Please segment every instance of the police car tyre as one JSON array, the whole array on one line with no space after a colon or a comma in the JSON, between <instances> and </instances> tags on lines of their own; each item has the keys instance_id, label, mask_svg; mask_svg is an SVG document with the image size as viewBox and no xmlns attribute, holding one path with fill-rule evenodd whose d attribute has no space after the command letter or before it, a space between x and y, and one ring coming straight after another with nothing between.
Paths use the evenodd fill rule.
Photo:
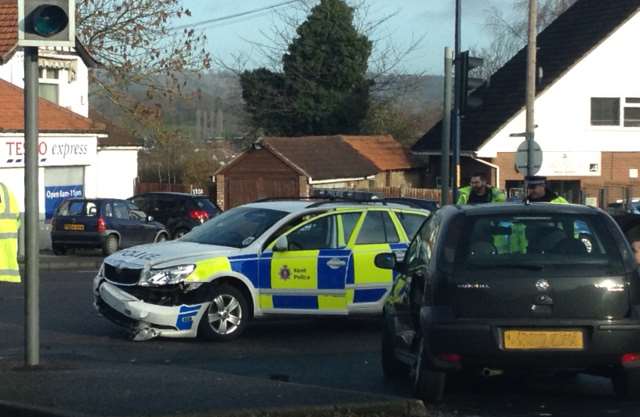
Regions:
<instances>
[{"instance_id":1,"label":"police car tyre","mask_svg":"<svg viewBox=\"0 0 640 417\"><path fill-rule=\"evenodd\" d=\"M231 285L224 284L211 287L210 296L211 304L201 319L199 325L198 335L205 339L215 341L229 341L234 339L241 335L249 319L249 309L248 302L243 294L241 290Z\"/></svg>"},{"instance_id":2,"label":"police car tyre","mask_svg":"<svg viewBox=\"0 0 640 417\"><path fill-rule=\"evenodd\" d=\"M414 396L422 401L426 404L439 402L443 399L446 382L446 373L433 370L428 368L426 361L424 359L425 355L424 348L424 339L420 337L420 345L413 371L413 380Z\"/></svg>"},{"instance_id":3,"label":"police car tyre","mask_svg":"<svg viewBox=\"0 0 640 417\"><path fill-rule=\"evenodd\" d=\"M381 350L383 375L387 379L396 379L407 376L409 372L407 365L398 360L395 355L394 350L393 336L388 330L387 326L384 325L382 337L382 345Z\"/></svg>"},{"instance_id":4,"label":"police car tyre","mask_svg":"<svg viewBox=\"0 0 640 417\"><path fill-rule=\"evenodd\" d=\"M66 254L68 250L65 246L57 245L52 245L52 249L54 254L58 256L61 256Z\"/></svg>"},{"instance_id":5,"label":"police car tyre","mask_svg":"<svg viewBox=\"0 0 640 417\"><path fill-rule=\"evenodd\" d=\"M615 394L618 398L626 400L637 400L640 396L640 369L621 369L613 376L612 381Z\"/></svg>"},{"instance_id":6,"label":"police car tyre","mask_svg":"<svg viewBox=\"0 0 640 417\"><path fill-rule=\"evenodd\" d=\"M105 240L102 251L105 256L108 256L114 253L118 250L119 244L119 240L117 236L115 235L109 235Z\"/></svg>"}]
</instances>

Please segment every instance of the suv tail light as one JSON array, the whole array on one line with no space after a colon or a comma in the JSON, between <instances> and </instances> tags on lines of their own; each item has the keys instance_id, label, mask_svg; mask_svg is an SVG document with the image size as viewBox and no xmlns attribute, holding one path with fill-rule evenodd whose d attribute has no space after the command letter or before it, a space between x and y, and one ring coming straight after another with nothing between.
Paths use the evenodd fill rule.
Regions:
<instances>
[{"instance_id":1,"label":"suv tail light","mask_svg":"<svg viewBox=\"0 0 640 417\"><path fill-rule=\"evenodd\" d=\"M454 353L442 353L438 355L438 359L451 363L457 363L461 362L462 358L461 355Z\"/></svg>"},{"instance_id":2,"label":"suv tail light","mask_svg":"<svg viewBox=\"0 0 640 417\"><path fill-rule=\"evenodd\" d=\"M97 221L97 231L101 233L105 232L107 228L106 225L104 218L100 217L99 217Z\"/></svg>"},{"instance_id":3,"label":"suv tail light","mask_svg":"<svg viewBox=\"0 0 640 417\"><path fill-rule=\"evenodd\" d=\"M627 353L621 356L621 364L623 365L632 363L640 361L640 353Z\"/></svg>"},{"instance_id":4,"label":"suv tail light","mask_svg":"<svg viewBox=\"0 0 640 417\"><path fill-rule=\"evenodd\" d=\"M191 218L198 221L203 222L209 219L209 215L207 211L203 210L191 210L189 214Z\"/></svg>"}]
</instances>

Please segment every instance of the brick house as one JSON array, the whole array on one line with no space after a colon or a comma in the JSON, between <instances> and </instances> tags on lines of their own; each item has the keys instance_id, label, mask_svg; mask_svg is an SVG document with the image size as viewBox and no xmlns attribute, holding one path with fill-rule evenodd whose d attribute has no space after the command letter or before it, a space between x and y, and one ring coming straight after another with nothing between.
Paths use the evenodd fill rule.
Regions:
<instances>
[{"instance_id":1,"label":"brick house","mask_svg":"<svg viewBox=\"0 0 640 417\"><path fill-rule=\"evenodd\" d=\"M217 202L220 207L225 209L262 198L275 197L302 197L309 196L311 188L346 188L415 187L420 186L422 174L407 150L390 136L338 136L285 137L266 137L259 140L248 150L238 156L214 174L217 187Z\"/></svg>"},{"instance_id":2,"label":"brick house","mask_svg":"<svg viewBox=\"0 0 640 417\"><path fill-rule=\"evenodd\" d=\"M538 36L538 83L535 112L536 140L543 149L543 164L539 174L549 178L554 189L573 201L602 205L620 198L619 189L631 190L631 197L640 197L640 84L637 73L640 66L640 55L635 53L640 35L640 0L621 0L606 2L599 0L579 0ZM522 177L515 169L515 153L523 138L509 135L525 131L526 47L509 61L473 94L484 101L480 108L469 111L462 121L461 158L463 183L467 181L471 173L479 170L488 173L494 183L507 190L511 197L522 193ZM429 158L431 173L427 178L428 186L435 186L439 179L441 128L441 122L422 137L412 148L413 153Z\"/></svg>"}]
</instances>

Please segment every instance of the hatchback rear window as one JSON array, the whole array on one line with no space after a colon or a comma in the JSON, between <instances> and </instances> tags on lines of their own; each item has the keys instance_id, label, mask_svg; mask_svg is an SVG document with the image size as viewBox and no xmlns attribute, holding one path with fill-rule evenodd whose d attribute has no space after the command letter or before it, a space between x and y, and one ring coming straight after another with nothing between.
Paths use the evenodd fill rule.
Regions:
<instances>
[{"instance_id":1,"label":"hatchback rear window","mask_svg":"<svg viewBox=\"0 0 640 417\"><path fill-rule=\"evenodd\" d=\"M613 274L622 273L624 268L618 248L602 217L560 214L556 215L513 215L473 216L467 219L464 228L466 237L459 242L456 253L456 266L468 270L483 270L490 274L499 274L504 271L514 277L533 273L544 270L544 275L565 275L570 276L609 273Z\"/></svg>"},{"instance_id":2,"label":"hatchback rear window","mask_svg":"<svg viewBox=\"0 0 640 417\"><path fill-rule=\"evenodd\" d=\"M59 216L79 216L83 215L85 202L84 200L74 200L70 201L66 201L61 204L58 209L57 214Z\"/></svg>"}]
</instances>

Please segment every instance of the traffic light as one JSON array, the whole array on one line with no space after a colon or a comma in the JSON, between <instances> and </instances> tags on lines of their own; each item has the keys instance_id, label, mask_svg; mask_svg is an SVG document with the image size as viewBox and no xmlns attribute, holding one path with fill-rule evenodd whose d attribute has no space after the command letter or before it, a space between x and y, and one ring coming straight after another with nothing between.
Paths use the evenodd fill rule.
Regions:
<instances>
[{"instance_id":1,"label":"traffic light","mask_svg":"<svg viewBox=\"0 0 640 417\"><path fill-rule=\"evenodd\" d=\"M461 114L464 114L468 108L474 109L479 107L482 105L482 101L479 97L470 95L473 91L484 84L484 79L471 77L469 73L473 70L482 66L484 62L482 58L471 57L469 51L464 51L459 55L456 70L459 71L460 81L458 103L460 103L460 108Z\"/></svg>"},{"instance_id":2,"label":"traffic light","mask_svg":"<svg viewBox=\"0 0 640 417\"><path fill-rule=\"evenodd\" d=\"M58 46L69 47L75 46L75 0L18 0L18 12L19 32L18 45L24 47L54 47Z\"/></svg>"}]
</instances>

